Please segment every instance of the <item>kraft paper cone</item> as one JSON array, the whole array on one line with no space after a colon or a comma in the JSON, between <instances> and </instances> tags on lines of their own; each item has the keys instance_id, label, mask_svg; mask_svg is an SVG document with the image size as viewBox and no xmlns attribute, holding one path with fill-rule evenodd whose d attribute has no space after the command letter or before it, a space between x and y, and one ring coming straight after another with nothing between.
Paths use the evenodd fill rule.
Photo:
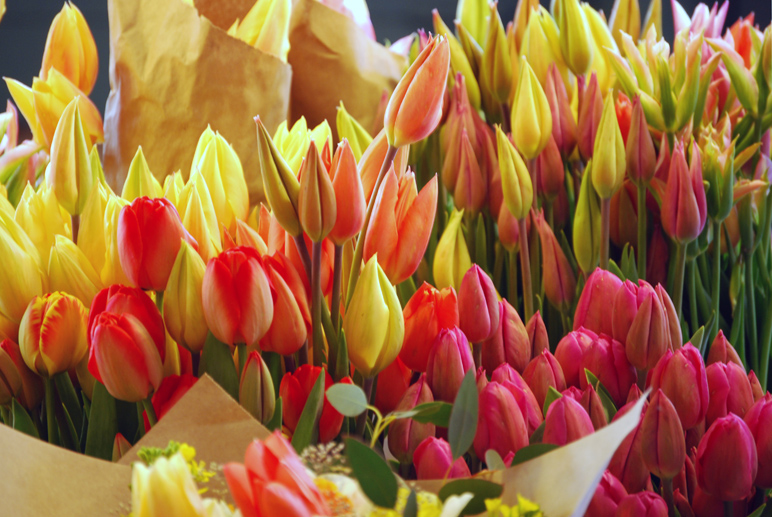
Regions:
<instances>
[{"instance_id":1,"label":"kraft paper cone","mask_svg":"<svg viewBox=\"0 0 772 517\"><path fill-rule=\"evenodd\" d=\"M130 489L131 469L124 465L115 464L72 452L16 431L5 425L0 425L0 456L5 466L0 482L0 515L20 517L47 516L89 516L103 515L112 516L127 515L131 509L131 494Z\"/></svg>"},{"instance_id":2,"label":"kraft paper cone","mask_svg":"<svg viewBox=\"0 0 772 517\"><path fill-rule=\"evenodd\" d=\"M230 142L241 159L252 203L263 199L253 117L259 114L271 133L288 115L292 68L274 56L262 52L228 35L224 30L253 4L246 0L200 1L203 12L218 23L219 27L181 0L108 0L110 31L110 56L109 73L111 89L105 110L104 169L111 186L119 192L138 146L142 148L151 170L159 180L178 169L187 177L199 136L210 125Z\"/></svg>"},{"instance_id":3,"label":"kraft paper cone","mask_svg":"<svg viewBox=\"0 0 772 517\"><path fill-rule=\"evenodd\" d=\"M326 119L335 133L336 108L342 100L347 111L371 133L376 134L382 121L376 121L379 103L384 90L392 92L407 66L406 60L370 38L349 18L315 0L297 0L293 7L290 34L290 47L288 60L293 70L291 105L291 117L293 121L304 115L312 128Z\"/></svg>"}]
</instances>

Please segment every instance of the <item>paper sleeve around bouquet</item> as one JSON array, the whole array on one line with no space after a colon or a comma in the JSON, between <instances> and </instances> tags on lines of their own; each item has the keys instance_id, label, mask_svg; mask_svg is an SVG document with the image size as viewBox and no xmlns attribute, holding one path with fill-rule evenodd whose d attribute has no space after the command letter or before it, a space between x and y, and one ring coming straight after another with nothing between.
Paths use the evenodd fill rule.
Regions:
<instances>
[{"instance_id":1,"label":"paper sleeve around bouquet","mask_svg":"<svg viewBox=\"0 0 772 517\"><path fill-rule=\"evenodd\" d=\"M392 92L407 66L405 58L397 54L370 38L353 20L316 0L295 0L290 27L290 47L288 59L293 71L290 111L292 122L304 115L311 128L327 119L330 123L336 119L336 109L342 100L347 111L367 130L376 133L378 109L384 90Z\"/></svg>"},{"instance_id":2,"label":"paper sleeve around bouquet","mask_svg":"<svg viewBox=\"0 0 772 517\"><path fill-rule=\"evenodd\" d=\"M249 0L197 1L196 8L180 0L108 0L110 31L110 61L109 70L111 89L105 109L104 163L106 175L114 189L122 185L137 147L141 145L150 169L159 180L178 169L188 174L199 137L208 124L232 144L242 163L251 201L263 200L253 117L258 114L271 132L288 114L292 72L290 65L227 34L226 30L234 20L246 13L254 2Z\"/></svg>"}]
</instances>

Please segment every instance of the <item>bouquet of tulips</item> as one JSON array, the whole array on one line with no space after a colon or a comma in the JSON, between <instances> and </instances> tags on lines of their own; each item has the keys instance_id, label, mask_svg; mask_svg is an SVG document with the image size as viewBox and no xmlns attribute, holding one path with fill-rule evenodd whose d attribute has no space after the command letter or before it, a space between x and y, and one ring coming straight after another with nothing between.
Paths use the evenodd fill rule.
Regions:
<instances>
[{"instance_id":1,"label":"bouquet of tulips","mask_svg":"<svg viewBox=\"0 0 772 517\"><path fill-rule=\"evenodd\" d=\"M304 118L270 131L256 113L256 145L265 203L251 205L240 156L222 135L208 128L200 135L190 170L157 181L139 147L118 195L105 181L98 145L105 138L98 109L87 99L97 71L94 41L80 11L67 4L51 26L40 75L30 88L7 78L12 96L32 130L32 140L18 143L18 114L13 103L2 117L0 223L0 411L7 426L72 450L108 460L127 452L206 373L275 435L249 446L244 463L223 466L232 501L243 516L293 511L293 515L343 514L336 501L388 515L453 514L527 515L539 509L515 498L520 492L549 513L552 501L515 474L518 465L562 454L597 458L601 467L568 515L763 515L772 483L772 397L767 393L772 331L772 199L769 187L772 69L772 28L757 28L751 15L724 29L728 4L697 7L692 17L674 0L675 36L671 46L662 36L660 0L653 0L642 24L637 1L617 1L609 18L579 0L555 0L549 12L533 0L520 0L514 20L505 28L494 2L460 0L454 32L434 12L434 37L422 30L391 45L411 62L383 108L383 127L373 136L340 104L335 120L310 128ZM200 500L185 458L172 452L135 468L132 486L134 515L228 515L228 505ZM632 421L607 459L590 444ZM348 475L335 481L305 471L340 460ZM435 481L441 502L398 479ZM258 0L255 12L270 18L269 0Z\"/></svg>"}]
</instances>

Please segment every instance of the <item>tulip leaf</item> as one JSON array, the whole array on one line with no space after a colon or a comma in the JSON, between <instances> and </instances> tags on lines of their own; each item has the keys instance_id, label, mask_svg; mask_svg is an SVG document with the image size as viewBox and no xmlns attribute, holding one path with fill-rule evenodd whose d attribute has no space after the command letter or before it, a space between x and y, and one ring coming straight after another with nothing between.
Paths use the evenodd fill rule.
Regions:
<instances>
[{"instance_id":1,"label":"tulip leaf","mask_svg":"<svg viewBox=\"0 0 772 517\"><path fill-rule=\"evenodd\" d=\"M772 505L768 508L766 504L761 506L748 516L749 517L767 517L771 515L772 515Z\"/></svg>"},{"instance_id":2,"label":"tulip leaf","mask_svg":"<svg viewBox=\"0 0 772 517\"><path fill-rule=\"evenodd\" d=\"M448 439L454 461L462 456L472 444L476 433L478 420L478 393L476 383L475 368L470 368L463 379L451 411L448 430Z\"/></svg>"},{"instance_id":3,"label":"tulip leaf","mask_svg":"<svg viewBox=\"0 0 772 517\"><path fill-rule=\"evenodd\" d=\"M690 339L689 342L699 350L701 351L703 349L702 344L705 334L705 326L700 326L694 333Z\"/></svg>"},{"instance_id":4,"label":"tulip leaf","mask_svg":"<svg viewBox=\"0 0 772 517\"><path fill-rule=\"evenodd\" d=\"M116 401L107 391L104 385L97 381L94 386L89 415L89 421L84 452L90 456L110 461L112 460L112 452L114 440L118 430L117 412Z\"/></svg>"},{"instance_id":5,"label":"tulip leaf","mask_svg":"<svg viewBox=\"0 0 772 517\"><path fill-rule=\"evenodd\" d=\"M438 493L439 498L444 502L450 497L454 495L459 495L470 492L473 496L461 512L460 515L477 515L486 512L485 500L500 498L503 492L503 485L482 479L466 478L450 481L445 483Z\"/></svg>"},{"instance_id":6,"label":"tulip leaf","mask_svg":"<svg viewBox=\"0 0 772 517\"><path fill-rule=\"evenodd\" d=\"M403 517L418 517L418 510L417 495L415 491L412 489L407 499L405 507L403 513Z\"/></svg>"},{"instance_id":7,"label":"tulip leaf","mask_svg":"<svg viewBox=\"0 0 772 517\"><path fill-rule=\"evenodd\" d=\"M16 430L39 439L39 433L31 418L23 406L14 398L12 400L12 428Z\"/></svg>"},{"instance_id":8,"label":"tulip leaf","mask_svg":"<svg viewBox=\"0 0 772 517\"><path fill-rule=\"evenodd\" d=\"M72 420L73 423L77 422L80 423L83 421L83 413L80 402L69 375L67 371L56 374L53 378L56 388L60 398Z\"/></svg>"},{"instance_id":9,"label":"tulip leaf","mask_svg":"<svg viewBox=\"0 0 772 517\"><path fill-rule=\"evenodd\" d=\"M500 455L495 449L490 449L485 452L485 464L489 470L502 470L506 468L506 465Z\"/></svg>"},{"instance_id":10,"label":"tulip leaf","mask_svg":"<svg viewBox=\"0 0 772 517\"><path fill-rule=\"evenodd\" d=\"M607 417L607 421L611 422L617 411L617 409L609 392L596 376L589 370L585 368L585 373L588 383L592 385L595 390L598 394Z\"/></svg>"},{"instance_id":11,"label":"tulip leaf","mask_svg":"<svg viewBox=\"0 0 772 517\"><path fill-rule=\"evenodd\" d=\"M545 426L545 422L543 421L536 429L532 434L529 440L529 444L533 445L534 444L538 444L542 442Z\"/></svg>"},{"instance_id":12,"label":"tulip leaf","mask_svg":"<svg viewBox=\"0 0 772 517\"><path fill-rule=\"evenodd\" d=\"M283 414L283 402L281 397L278 397L276 400L274 412L270 420L265 423L266 428L271 431L281 429L282 418Z\"/></svg>"},{"instance_id":13,"label":"tulip leaf","mask_svg":"<svg viewBox=\"0 0 772 517\"><path fill-rule=\"evenodd\" d=\"M445 402L436 401L424 403L416 406L411 410L394 412L389 414L396 419L410 418L419 423L431 423L437 426L447 428L449 424L450 417L453 405Z\"/></svg>"},{"instance_id":14,"label":"tulip leaf","mask_svg":"<svg viewBox=\"0 0 772 517\"><path fill-rule=\"evenodd\" d=\"M553 387L549 385L548 392L546 395L544 404L543 409L543 413L546 418L546 416L549 408L552 403L558 399L562 398L562 394Z\"/></svg>"},{"instance_id":15,"label":"tulip leaf","mask_svg":"<svg viewBox=\"0 0 772 517\"><path fill-rule=\"evenodd\" d=\"M324 395L325 369L322 369L313 387L310 392L300 417L296 428L292 438L292 444L298 454L301 454L304 449L318 440L318 425L323 405Z\"/></svg>"},{"instance_id":16,"label":"tulip leaf","mask_svg":"<svg viewBox=\"0 0 772 517\"><path fill-rule=\"evenodd\" d=\"M616 276L623 282L627 279L623 272L613 259L610 259L609 262L608 270Z\"/></svg>"},{"instance_id":17,"label":"tulip leaf","mask_svg":"<svg viewBox=\"0 0 772 517\"><path fill-rule=\"evenodd\" d=\"M62 442L62 446L76 452L80 453L79 438L71 417L65 406L58 404L56 408L56 419L58 423L60 431L59 432Z\"/></svg>"},{"instance_id":18,"label":"tulip leaf","mask_svg":"<svg viewBox=\"0 0 772 517\"><path fill-rule=\"evenodd\" d=\"M347 438L345 442L346 446L346 455L353 474L359 483L364 493L375 505L385 508L394 508L397 501L398 484L397 479L385 460L374 450L354 438Z\"/></svg>"},{"instance_id":19,"label":"tulip leaf","mask_svg":"<svg viewBox=\"0 0 772 517\"><path fill-rule=\"evenodd\" d=\"M351 384L337 383L330 387L326 392L327 399L334 408L344 416L355 417L367 410L367 398L363 390L358 386Z\"/></svg>"},{"instance_id":20,"label":"tulip leaf","mask_svg":"<svg viewBox=\"0 0 772 517\"><path fill-rule=\"evenodd\" d=\"M621 271L625 277L635 283L638 283L638 280L636 260L634 254L633 249L628 243L626 243L622 252L622 260Z\"/></svg>"},{"instance_id":21,"label":"tulip leaf","mask_svg":"<svg viewBox=\"0 0 772 517\"><path fill-rule=\"evenodd\" d=\"M236 400L238 399L239 378L230 348L224 343L220 341L210 332L207 337L201 354L201 358L199 368L199 376L207 373L227 392Z\"/></svg>"},{"instance_id":22,"label":"tulip leaf","mask_svg":"<svg viewBox=\"0 0 772 517\"><path fill-rule=\"evenodd\" d=\"M544 443L533 443L524 447L517 451L511 465L512 466L518 465L540 456L558 448L558 446L554 444Z\"/></svg>"}]
</instances>

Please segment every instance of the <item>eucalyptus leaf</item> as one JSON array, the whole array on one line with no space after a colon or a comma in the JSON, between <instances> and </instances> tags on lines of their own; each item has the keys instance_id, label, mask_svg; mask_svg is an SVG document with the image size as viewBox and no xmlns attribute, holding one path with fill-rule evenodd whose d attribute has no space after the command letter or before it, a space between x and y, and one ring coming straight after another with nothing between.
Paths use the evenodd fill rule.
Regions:
<instances>
[{"instance_id":1,"label":"eucalyptus leaf","mask_svg":"<svg viewBox=\"0 0 772 517\"><path fill-rule=\"evenodd\" d=\"M504 487L500 484L481 479L469 478L463 478L450 481L444 484L440 490L438 495L443 502L453 495L460 495L464 493L470 493L474 496L465 507L460 515L476 515L486 512L485 499L493 499L501 497Z\"/></svg>"},{"instance_id":2,"label":"eucalyptus leaf","mask_svg":"<svg viewBox=\"0 0 772 517\"><path fill-rule=\"evenodd\" d=\"M439 401L425 403L415 406L412 410L393 412L389 414L396 419L410 418L419 423L431 423L437 426L447 428L449 425L450 416L453 406L448 403Z\"/></svg>"},{"instance_id":3,"label":"eucalyptus leaf","mask_svg":"<svg viewBox=\"0 0 772 517\"><path fill-rule=\"evenodd\" d=\"M353 475L358 481L363 492L375 505L385 508L394 508L397 501L398 484L397 479L385 460L376 452L366 445L353 438L347 438L345 442L346 446L346 455Z\"/></svg>"},{"instance_id":4,"label":"eucalyptus leaf","mask_svg":"<svg viewBox=\"0 0 772 517\"><path fill-rule=\"evenodd\" d=\"M407 499L405 507L403 513L403 517L418 517L418 510L417 495L415 491L412 489Z\"/></svg>"},{"instance_id":5,"label":"eucalyptus leaf","mask_svg":"<svg viewBox=\"0 0 772 517\"><path fill-rule=\"evenodd\" d=\"M544 404L543 409L543 415L546 417L549 408L552 403L558 399L562 398L562 394L553 387L549 385L548 392L546 395Z\"/></svg>"},{"instance_id":6,"label":"eucalyptus leaf","mask_svg":"<svg viewBox=\"0 0 772 517\"><path fill-rule=\"evenodd\" d=\"M485 452L485 461L486 465L489 470L502 470L506 468L506 466L503 460L497 451L493 449L489 449L489 450Z\"/></svg>"},{"instance_id":7,"label":"eucalyptus leaf","mask_svg":"<svg viewBox=\"0 0 772 517\"><path fill-rule=\"evenodd\" d=\"M318 424L323 405L324 397L324 392L325 370L322 369L308 397L292 438L292 444L298 454L302 453L304 449L318 440Z\"/></svg>"},{"instance_id":8,"label":"eucalyptus leaf","mask_svg":"<svg viewBox=\"0 0 772 517\"><path fill-rule=\"evenodd\" d=\"M451 412L448 430L448 439L451 449L453 460L461 457L473 443L477 428L478 414L478 393L476 383L476 377L474 368L470 368L465 375L458 392Z\"/></svg>"},{"instance_id":9,"label":"eucalyptus leaf","mask_svg":"<svg viewBox=\"0 0 772 517\"><path fill-rule=\"evenodd\" d=\"M355 417L367 410L367 398L363 390L358 386L351 384L338 383L331 386L326 392L327 399L334 408L344 416Z\"/></svg>"}]
</instances>

